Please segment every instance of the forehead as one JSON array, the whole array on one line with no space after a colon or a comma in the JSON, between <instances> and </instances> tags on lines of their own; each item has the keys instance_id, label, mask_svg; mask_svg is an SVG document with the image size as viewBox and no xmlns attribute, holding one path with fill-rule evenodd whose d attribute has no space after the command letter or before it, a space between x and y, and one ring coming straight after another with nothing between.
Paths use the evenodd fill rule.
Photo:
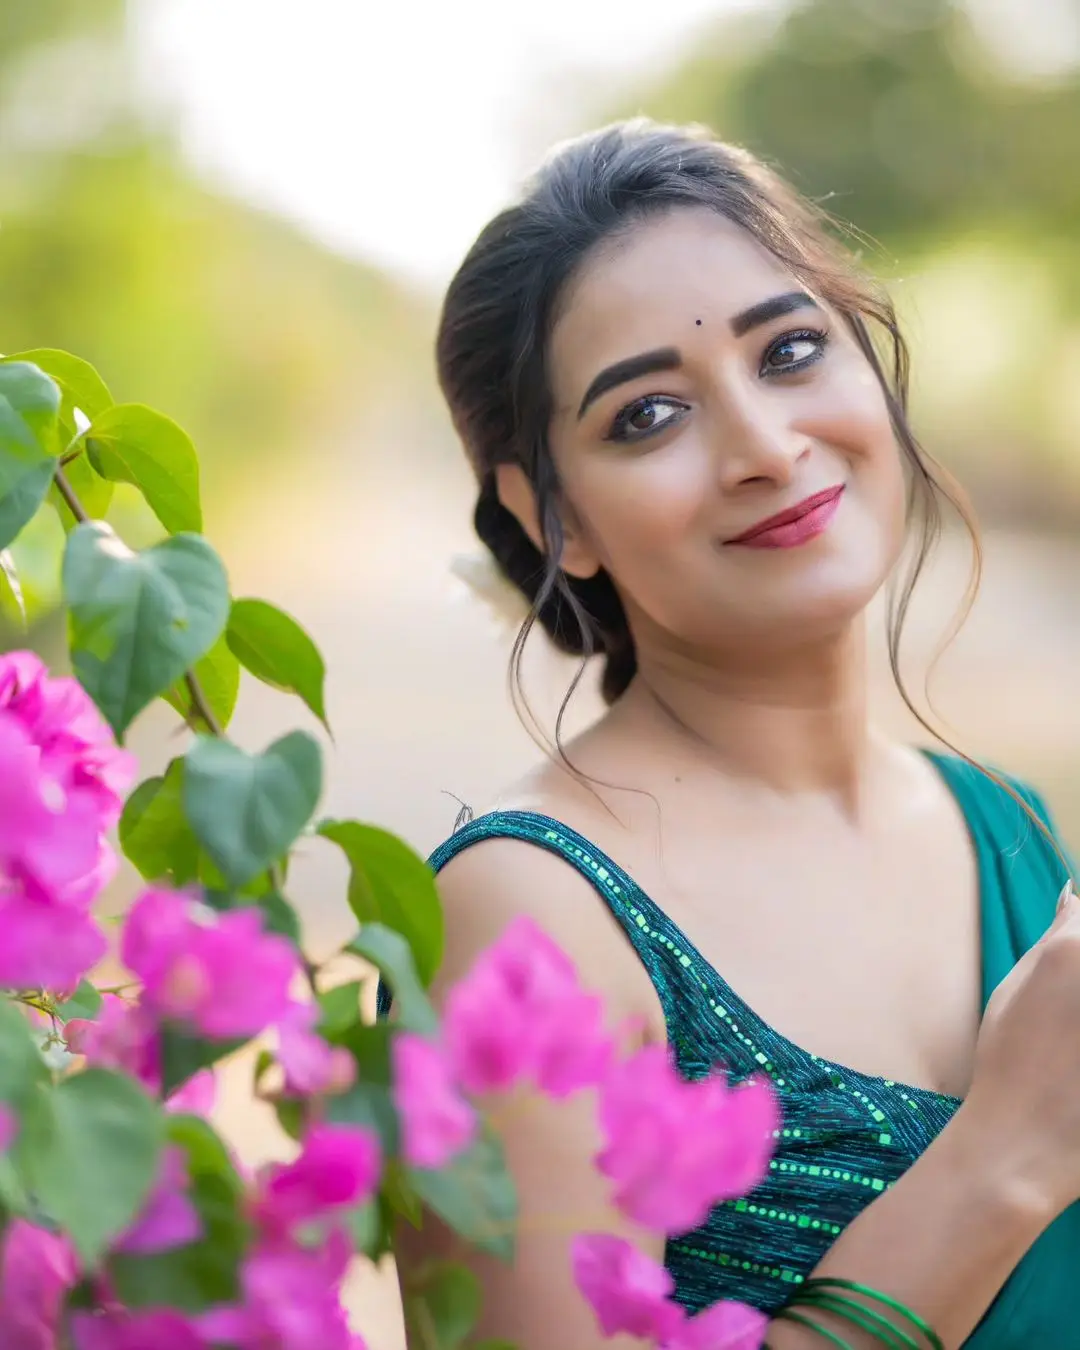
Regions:
<instances>
[{"instance_id":1,"label":"forehead","mask_svg":"<svg viewBox=\"0 0 1080 1350\"><path fill-rule=\"evenodd\" d=\"M613 239L602 242L585 261L565 296L551 336L550 357L553 382L569 393L575 382L588 382L599 367L637 352L684 343L700 318L702 335L720 330L730 335L730 318L769 296L794 288L791 272L738 225L705 208L679 209L639 223Z\"/></svg>"}]
</instances>

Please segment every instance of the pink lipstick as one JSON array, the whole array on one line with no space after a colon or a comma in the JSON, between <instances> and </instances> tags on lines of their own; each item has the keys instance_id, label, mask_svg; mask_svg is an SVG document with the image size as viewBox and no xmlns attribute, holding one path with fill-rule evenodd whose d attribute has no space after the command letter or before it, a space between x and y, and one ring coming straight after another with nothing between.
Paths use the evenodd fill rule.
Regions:
<instances>
[{"instance_id":1,"label":"pink lipstick","mask_svg":"<svg viewBox=\"0 0 1080 1350\"><path fill-rule=\"evenodd\" d=\"M725 545L739 545L750 548L779 549L798 547L821 535L827 528L836 512L845 487L839 485L810 496L794 506L758 522L740 535L726 541Z\"/></svg>"}]
</instances>

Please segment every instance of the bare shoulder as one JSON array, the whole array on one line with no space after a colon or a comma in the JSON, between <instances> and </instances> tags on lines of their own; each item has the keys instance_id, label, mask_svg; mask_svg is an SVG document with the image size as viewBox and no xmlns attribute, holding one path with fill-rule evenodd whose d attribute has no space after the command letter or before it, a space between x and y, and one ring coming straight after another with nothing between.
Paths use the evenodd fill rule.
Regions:
<instances>
[{"instance_id":1,"label":"bare shoulder","mask_svg":"<svg viewBox=\"0 0 1080 1350\"><path fill-rule=\"evenodd\" d=\"M594 885L563 857L536 844L516 838L499 836L473 841L453 856L439 871L438 884L446 919L446 950L439 983L454 981L467 969L479 951L495 940L516 917L527 916L548 933L575 963L585 984L606 996L615 1015L652 1014L655 1000L648 978L619 923ZM519 792L516 806L501 809L528 809L564 822L584 834L582 814L564 810L566 803L559 795Z\"/></svg>"}]
</instances>

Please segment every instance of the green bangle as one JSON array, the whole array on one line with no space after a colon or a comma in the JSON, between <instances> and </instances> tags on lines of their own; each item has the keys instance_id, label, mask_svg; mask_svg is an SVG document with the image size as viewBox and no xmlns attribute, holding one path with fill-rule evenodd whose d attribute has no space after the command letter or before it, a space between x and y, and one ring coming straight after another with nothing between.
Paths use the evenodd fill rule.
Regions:
<instances>
[{"instance_id":1,"label":"green bangle","mask_svg":"<svg viewBox=\"0 0 1080 1350\"><path fill-rule=\"evenodd\" d=\"M804 1299L798 1296L792 1301L794 1306L820 1307L823 1311L830 1312L874 1336L875 1340L889 1350L920 1350L920 1345L916 1340L879 1313L840 1295L818 1289L809 1291L809 1296Z\"/></svg>"},{"instance_id":2,"label":"green bangle","mask_svg":"<svg viewBox=\"0 0 1080 1350\"><path fill-rule=\"evenodd\" d=\"M900 1302L883 1293L852 1281L834 1277L810 1277L800 1288L798 1297L803 1297L804 1293L819 1290L841 1289L857 1294L887 1308L901 1316L925 1338L931 1350L946 1350L940 1338L927 1322Z\"/></svg>"},{"instance_id":3,"label":"green bangle","mask_svg":"<svg viewBox=\"0 0 1080 1350\"><path fill-rule=\"evenodd\" d=\"M808 1318L785 1307L776 1314L775 1320L787 1320L809 1329L828 1342L839 1350L853 1350L852 1345L831 1331Z\"/></svg>"}]
</instances>

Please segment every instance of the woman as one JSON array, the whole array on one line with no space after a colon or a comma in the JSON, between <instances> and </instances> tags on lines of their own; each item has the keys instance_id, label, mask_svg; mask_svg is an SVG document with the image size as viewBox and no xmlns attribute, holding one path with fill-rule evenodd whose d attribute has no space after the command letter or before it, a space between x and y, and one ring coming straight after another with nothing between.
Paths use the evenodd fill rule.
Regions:
<instances>
[{"instance_id":1,"label":"woman","mask_svg":"<svg viewBox=\"0 0 1080 1350\"><path fill-rule=\"evenodd\" d=\"M768 1178L748 1202L720 1207L702 1231L669 1242L663 1254L688 1309L735 1297L775 1315L810 1273L858 1282L925 1318L945 1346L997 1350L1080 1347L1071 1294L1080 1245L1080 1065L1080 914L1038 796L954 758L885 741L868 724L863 617L912 536L922 559L943 499L964 508L915 442L905 416L904 350L891 309L833 244L813 211L752 157L693 132L632 122L565 146L511 208L484 230L449 288L437 343L441 384L480 483L475 526L503 572L532 602L532 614L565 651L603 654L606 715L435 854L448 920L447 982L517 914L530 914L565 948L617 1018L631 1019L645 1042L667 1042L688 1076L722 1061L736 1079L764 1071L776 1085L785 1125ZM576 1227L627 1232L591 1163L598 1147L591 1107L536 1104L506 1125L508 1154L520 1191L523 1230L513 1268L477 1262L486 1296L484 1332L535 1350L595 1350L602 1338L571 1280L567 1238ZM818 1313L815 1320L851 1346L922 1343L900 1312L886 1313L911 1339L903 1342ZM778 1350L830 1343L807 1324L776 1319L768 1340ZM449 1236L426 1224L414 1259L448 1253ZM885 374L872 334L886 337L897 369Z\"/></svg>"}]
</instances>

